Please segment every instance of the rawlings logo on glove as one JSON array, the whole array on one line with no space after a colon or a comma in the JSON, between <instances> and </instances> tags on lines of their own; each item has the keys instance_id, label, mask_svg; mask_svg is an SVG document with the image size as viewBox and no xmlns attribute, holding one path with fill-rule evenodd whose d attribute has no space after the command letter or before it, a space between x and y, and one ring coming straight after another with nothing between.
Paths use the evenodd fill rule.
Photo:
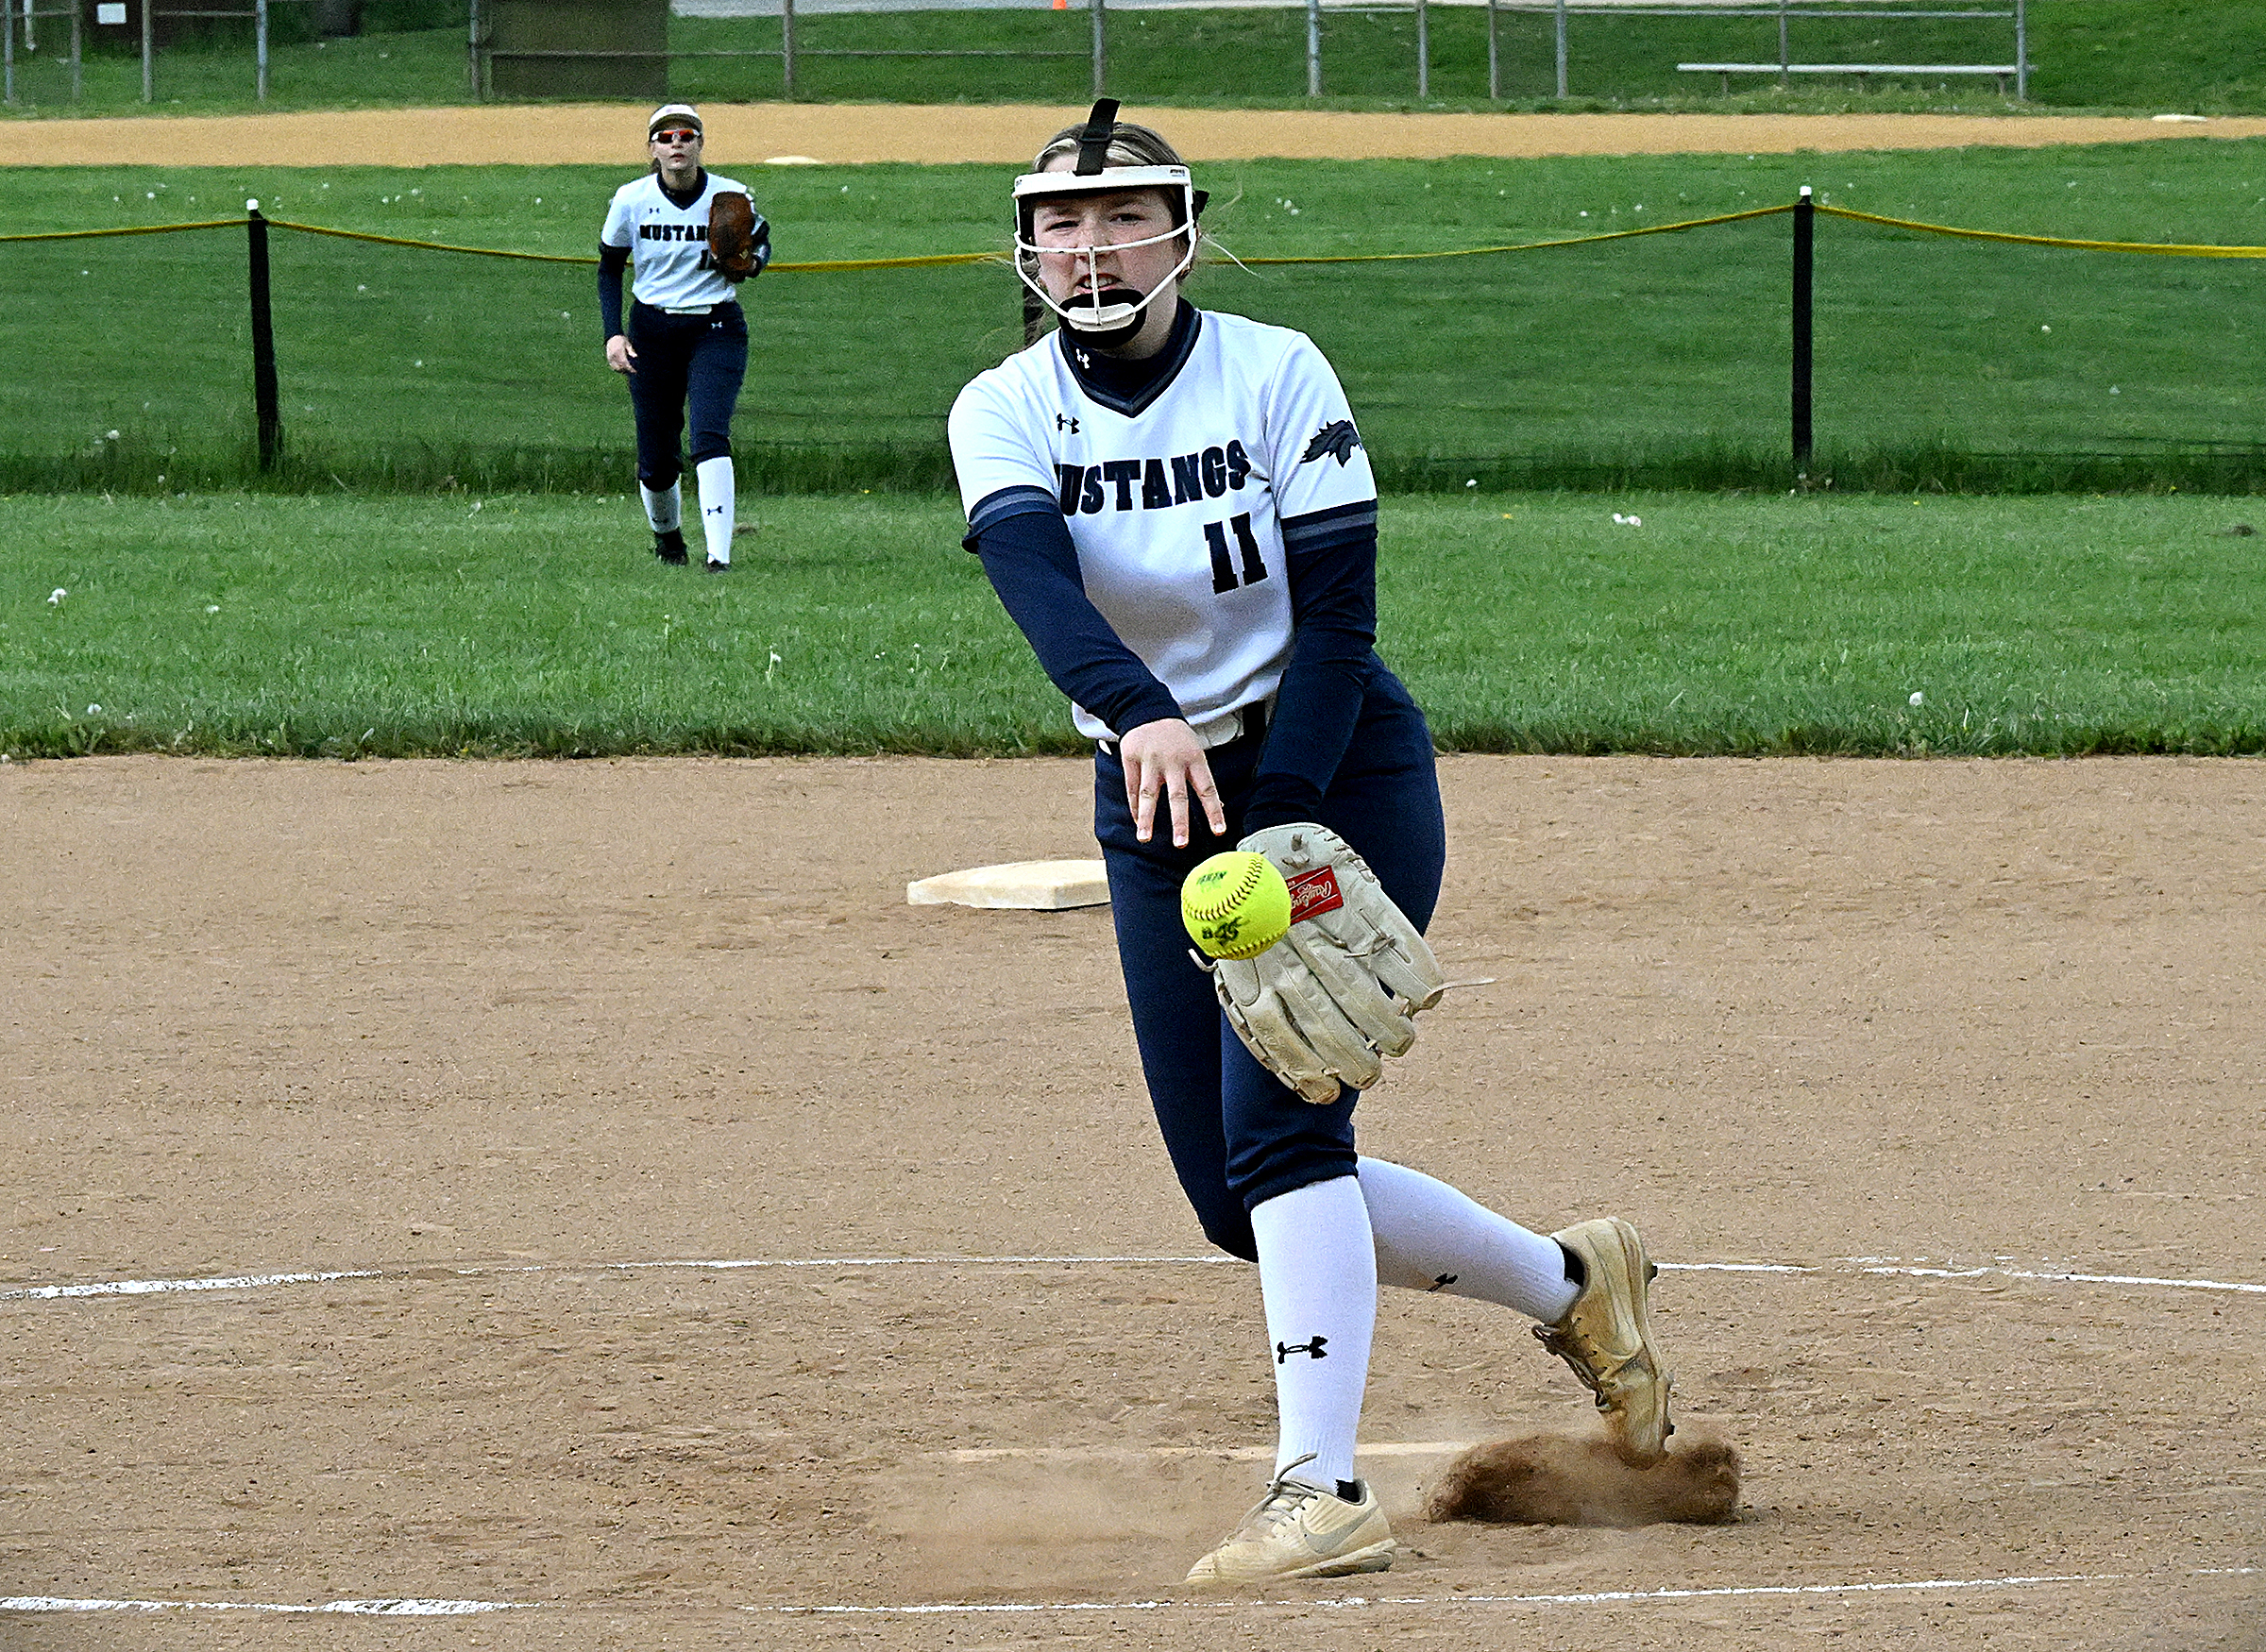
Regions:
<instances>
[{"instance_id":1,"label":"rawlings logo on glove","mask_svg":"<svg viewBox=\"0 0 2266 1652\"><path fill-rule=\"evenodd\" d=\"M1292 923L1307 920L1342 908L1344 902L1332 869L1327 866L1317 870L1286 882L1292 897Z\"/></svg>"},{"instance_id":2,"label":"rawlings logo on glove","mask_svg":"<svg viewBox=\"0 0 2266 1652\"><path fill-rule=\"evenodd\" d=\"M1404 1054L1414 1041L1413 1014L1436 1004L1446 987L1443 974L1422 936L1385 893L1370 868L1337 834L1317 824L1298 824L1267 829L1245 837L1237 848L1264 854L1282 871L1293 897L1292 925L1284 938L1249 960L1200 960L1212 971L1216 994L1230 1023L1254 1056L1305 1100L1322 1105L1337 1101L1343 1085L1368 1089L1382 1077L1382 1056Z\"/></svg>"}]
</instances>

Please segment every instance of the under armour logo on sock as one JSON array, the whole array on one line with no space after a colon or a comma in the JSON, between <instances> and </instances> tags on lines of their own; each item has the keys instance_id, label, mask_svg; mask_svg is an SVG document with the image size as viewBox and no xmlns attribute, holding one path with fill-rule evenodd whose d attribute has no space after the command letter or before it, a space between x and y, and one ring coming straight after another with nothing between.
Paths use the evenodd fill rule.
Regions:
<instances>
[{"instance_id":1,"label":"under armour logo on sock","mask_svg":"<svg viewBox=\"0 0 2266 1652\"><path fill-rule=\"evenodd\" d=\"M1457 1282L1459 1275L1451 1273L1445 1273L1436 1277L1432 1284L1427 1288L1429 1292L1439 1292Z\"/></svg>"},{"instance_id":2,"label":"under armour logo on sock","mask_svg":"<svg viewBox=\"0 0 2266 1652\"><path fill-rule=\"evenodd\" d=\"M704 507L704 515L721 515L727 508L720 504Z\"/></svg>"},{"instance_id":3,"label":"under armour logo on sock","mask_svg":"<svg viewBox=\"0 0 2266 1652\"><path fill-rule=\"evenodd\" d=\"M1311 1341L1295 1344L1276 1343L1275 1350L1277 1365L1283 1364L1292 1354L1307 1354L1316 1359L1327 1357L1325 1347L1327 1338L1324 1336L1315 1336Z\"/></svg>"}]
</instances>

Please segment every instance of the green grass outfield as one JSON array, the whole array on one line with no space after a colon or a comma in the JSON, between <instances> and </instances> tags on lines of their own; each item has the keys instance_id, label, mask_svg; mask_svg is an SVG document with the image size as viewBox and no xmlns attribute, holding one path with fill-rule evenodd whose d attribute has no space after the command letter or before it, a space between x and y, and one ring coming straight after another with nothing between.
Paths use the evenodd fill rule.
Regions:
<instances>
[{"instance_id":1,"label":"green grass outfield","mask_svg":"<svg viewBox=\"0 0 2266 1652\"><path fill-rule=\"evenodd\" d=\"M920 751L962 754L1077 750L1065 710L992 598L946 500L885 497L767 500L726 577L658 565L634 506L618 497L347 500L244 497L0 498L0 744L11 758L138 750L331 756ZM2266 621L2258 548L2225 499L1470 496L1388 500L1383 528L1381 652L1411 683L1448 749L1569 752L2001 754L2266 751Z\"/></svg>"},{"instance_id":2,"label":"green grass outfield","mask_svg":"<svg viewBox=\"0 0 2266 1652\"><path fill-rule=\"evenodd\" d=\"M1498 20L1503 101L1488 101L1483 11L1441 6L1430 12L1432 68L1429 101L1415 99L1413 15L1340 9L1326 21L1324 108L1673 108L1724 110L1993 110L2012 107L1987 80L1812 80L1783 93L1765 77L1750 77L1727 99L1714 77L1678 74L1678 60L1776 61L1774 18L1575 16L1569 33L1569 100L1556 102L1550 19L1505 13ZM2045 107L2238 113L2266 111L2266 13L2251 0L2030 0L2033 104ZM1088 94L1090 20L1082 5L1073 9L807 16L797 20L800 49L1045 50L1074 54L1050 61L803 59L796 90L804 98L843 101L1079 101ZM1115 12L1108 24L1109 91L1138 103L1307 107L1302 11L1295 8ZM365 108L467 101L465 30L457 26L278 43L272 51L270 109ZM1795 20L1790 41L1796 61L2010 63L2013 33L2006 19L1927 20L1852 17ZM98 29L76 107L55 48L61 34L42 20L44 53L19 57L21 113L142 112L139 62L129 30ZM177 113L258 110L245 25L210 25L211 42L160 54L157 104ZM783 91L777 59L683 59L673 67L672 95L718 102L774 98ZM678 51L777 49L777 21L673 19L671 41ZM303 12L286 6L275 13L279 29L302 26Z\"/></svg>"},{"instance_id":3,"label":"green grass outfield","mask_svg":"<svg viewBox=\"0 0 2266 1652\"><path fill-rule=\"evenodd\" d=\"M1786 486L1788 217L1664 236L1484 258L1245 271L1215 259L1193 288L1199 302L1308 330L1337 363L1388 486ZM2246 489L2266 484L2256 390L2266 377L2266 261L2172 259L1960 243L1828 220L1818 226L1816 471L1845 487ZM2266 140L2210 140L2045 150L1420 161L1247 161L1207 166L1213 234L1239 257L1429 251L1589 234L1784 203L1808 183L1830 204L1989 229L2116 241L2266 244ZM592 272L276 232L275 307L287 464L278 486L360 489L617 487L627 468L627 399L600 359ZM247 481L251 428L244 232L230 229L0 246L6 288L46 296L0 312L0 489L174 489ZM991 267L768 277L748 290L754 346L735 440L760 489L935 488L948 481L942 419L960 385L1020 344L1017 297L1005 269ZM605 198L628 173L605 168L269 169L0 170L0 219L24 228L98 228L239 215L248 195L279 217L409 238L573 256L591 251ZM906 256L999 246L1006 167L748 168L787 261Z\"/></svg>"}]
</instances>

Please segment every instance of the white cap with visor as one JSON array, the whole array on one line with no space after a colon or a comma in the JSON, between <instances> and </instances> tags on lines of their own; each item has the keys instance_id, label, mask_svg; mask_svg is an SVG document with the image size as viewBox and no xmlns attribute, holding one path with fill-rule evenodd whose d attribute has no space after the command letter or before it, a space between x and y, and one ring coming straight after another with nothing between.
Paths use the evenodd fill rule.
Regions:
<instances>
[{"instance_id":1,"label":"white cap with visor","mask_svg":"<svg viewBox=\"0 0 2266 1652\"><path fill-rule=\"evenodd\" d=\"M1090 344L1106 350L1129 340L1140 328L1144 311L1157 295L1192 266L1199 238L1196 221L1209 196L1195 188L1186 165L1149 164L1127 166L1108 164L1108 152L1116 126L1117 100L1101 98L1092 106L1087 125L1078 134L1077 162L1071 171L1033 171L1014 179L1016 266L1021 278L1040 302ZM1037 208L1046 200L1146 189L1160 190L1172 203L1175 226L1163 234L1099 245L1040 247L1033 228ZM1167 278L1144 295L1122 285L1106 286L1095 262L1098 253L1149 245L1185 237L1188 246ZM1085 260L1087 287L1067 305L1054 299L1038 273L1040 253Z\"/></svg>"}]
</instances>

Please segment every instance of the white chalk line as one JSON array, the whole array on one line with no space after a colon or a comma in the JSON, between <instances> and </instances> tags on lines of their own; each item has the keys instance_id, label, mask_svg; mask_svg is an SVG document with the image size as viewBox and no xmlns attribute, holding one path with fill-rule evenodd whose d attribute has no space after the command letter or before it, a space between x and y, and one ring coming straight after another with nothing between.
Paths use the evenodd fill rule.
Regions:
<instances>
[{"instance_id":1,"label":"white chalk line","mask_svg":"<svg viewBox=\"0 0 2266 1652\"><path fill-rule=\"evenodd\" d=\"M841 1269L939 1266L975 1269L1063 1265L1207 1265L1238 1261L1225 1255L1201 1256L946 1256L772 1258L684 1258L643 1261L475 1265L411 1264L376 1269L99 1282L0 1290L0 1301L38 1301L251 1289L351 1280L420 1277L439 1273L466 1278L523 1274L661 1271L723 1272L755 1270Z\"/></svg>"},{"instance_id":2,"label":"white chalk line","mask_svg":"<svg viewBox=\"0 0 2266 1652\"><path fill-rule=\"evenodd\" d=\"M322 1283L349 1279L373 1279L385 1276L387 1270L359 1270L252 1275L231 1275L177 1279L127 1280L72 1285L25 1288L0 1292L0 1300L33 1301L258 1289L289 1284Z\"/></svg>"},{"instance_id":3,"label":"white chalk line","mask_svg":"<svg viewBox=\"0 0 2266 1652\"><path fill-rule=\"evenodd\" d=\"M1656 1263L1661 1272L1713 1272L1793 1274L1818 1272L1817 1268L1803 1265L1752 1262L1664 1262Z\"/></svg>"},{"instance_id":4,"label":"white chalk line","mask_svg":"<svg viewBox=\"0 0 2266 1652\"><path fill-rule=\"evenodd\" d=\"M1400 1607L1547 1607L1649 1604L1732 1598L1853 1595L1873 1593L2003 1589L2140 1580L2165 1574L2079 1574L1881 1582L1874 1581L1794 1585L1757 1585L1546 1594L1494 1595L1460 1593L1443 1595L1366 1596L1224 1603L1186 1598L1122 1602L1088 1601L1040 1603L930 1603L897 1605L745 1606L743 1611L789 1615L961 1615L1222 1610L1224 1606L1362 1609ZM2259 1568L2193 1568L2180 1576L2253 1576Z\"/></svg>"},{"instance_id":5,"label":"white chalk line","mask_svg":"<svg viewBox=\"0 0 2266 1652\"><path fill-rule=\"evenodd\" d=\"M530 1609L531 1603L432 1599L387 1599L344 1600L310 1605L242 1601L162 1601L159 1600L25 1596L0 1598L0 1611L67 1613L109 1611L241 1611L268 1613L433 1617L449 1617Z\"/></svg>"},{"instance_id":6,"label":"white chalk line","mask_svg":"<svg viewBox=\"0 0 2266 1652\"><path fill-rule=\"evenodd\" d=\"M2015 1279L2056 1283L2104 1284L2213 1290L2266 1295L2266 1284L2207 1280L2175 1279L2150 1276L1989 1268L1959 1269L1907 1266L1874 1266L1863 1268L1863 1272L1874 1274L1955 1279L1992 1275Z\"/></svg>"},{"instance_id":7,"label":"white chalk line","mask_svg":"<svg viewBox=\"0 0 2266 1652\"><path fill-rule=\"evenodd\" d=\"M1135 1600L987 1603L931 1602L887 1605L836 1603L740 1606L740 1611L778 1615L966 1615L1182 1610L1214 1612L1238 1608L1534 1607L1653 1604L1709 1599L1832 1595L2023 1588L2136 1580L2174 1576L2192 1577L2258 1575L2260 1567L2192 1568L2178 1574L2084 1574L1784 1585L1755 1585L1544 1594L1470 1594L1340 1597L1315 1600L1225 1601L1196 1597ZM21 1596L0 1598L0 1611L28 1613L224 1611L443 1618L503 1611L570 1610L559 1603L404 1598L350 1599L313 1604L228 1601ZM670 1610L664 1603L596 1608L610 1614Z\"/></svg>"},{"instance_id":8,"label":"white chalk line","mask_svg":"<svg viewBox=\"0 0 2266 1652\"><path fill-rule=\"evenodd\" d=\"M1886 1582L1735 1586L1709 1589L1673 1589L1523 1595L1495 1595L1460 1593L1446 1595L1358 1596L1236 1604L1294 1607L1299 1609L1455 1606L1574 1606L1631 1604L1738 1597L1852 1594L1872 1593L2011 1588L2127 1580L2131 1574L2092 1574ZM747 1606L740 1610L800 1615L955 1615L1189 1610L1218 1610L1220 1603L1182 1599L1156 1599L1128 1602L979 1603L928 1603L906 1605Z\"/></svg>"},{"instance_id":9,"label":"white chalk line","mask_svg":"<svg viewBox=\"0 0 2266 1652\"><path fill-rule=\"evenodd\" d=\"M1155 1267L1243 1265L1225 1255L1194 1256L1105 1255L1076 1256L947 1256L778 1258L682 1258L647 1261L501 1264L453 1267L440 1264L402 1265L373 1269L107 1281L0 1290L0 1302L40 1302L254 1290L285 1286L446 1275L464 1278L557 1273L872 1269L939 1267L971 1270L1063 1266L1133 1266ZM1869 1274L1951 1279L1998 1277L2035 1282L2188 1290L2266 1295L2266 1284L2244 1282L1985 1266L1970 1268L1875 1264L1873 1258L1852 1257L1827 1266L1758 1262L1660 1262L1661 1271L1793 1275L1850 1270Z\"/></svg>"}]
</instances>

